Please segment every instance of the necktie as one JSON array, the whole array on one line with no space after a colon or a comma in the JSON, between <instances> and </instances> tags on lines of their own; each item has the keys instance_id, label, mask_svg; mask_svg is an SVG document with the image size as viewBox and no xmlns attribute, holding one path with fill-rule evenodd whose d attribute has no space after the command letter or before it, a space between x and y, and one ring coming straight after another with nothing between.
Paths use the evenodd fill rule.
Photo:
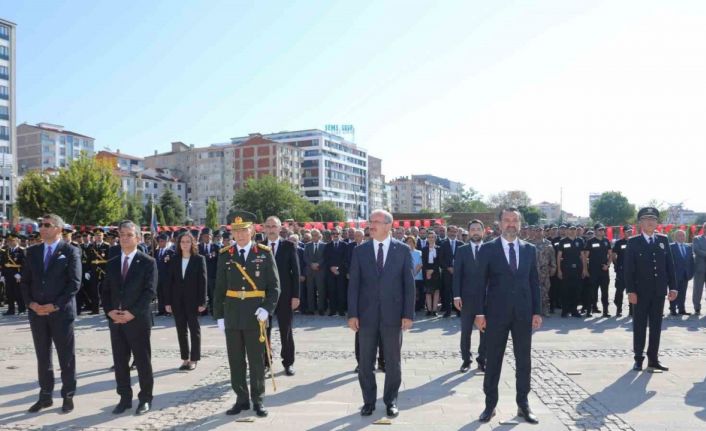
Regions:
<instances>
[{"instance_id":1,"label":"necktie","mask_svg":"<svg viewBox=\"0 0 706 431\"><path fill-rule=\"evenodd\" d=\"M477 256L479 246L477 245L475 245L474 248L474 259L478 257Z\"/></svg>"},{"instance_id":2,"label":"necktie","mask_svg":"<svg viewBox=\"0 0 706 431\"><path fill-rule=\"evenodd\" d=\"M649 241L648 241L650 246L654 244L654 240L653 237L649 237Z\"/></svg>"},{"instance_id":3,"label":"necktie","mask_svg":"<svg viewBox=\"0 0 706 431\"><path fill-rule=\"evenodd\" d=\"M384 263L383 244L384 243L379 243L376 261L376 263L378 274L381 274L383 270Z\"/></svg>"},{"instance_id":4,"label":"necktie","mask_svg":"<svg viewBox=\"0 0 706 431\"><path fill-rule=\"evenodd\" d=\"M686 256L684 244L680 244L680 249L682 257L685 257Z\"/></svg>"},{"instance_id":5,"label":"necktie","mask_svg":"<svg viewBox=\"0 0 706 431\"><path fill-rule=\"evenodd\" d=\"M51 246L47 246L47 249L44 261L44 270L46 271L48 268L49 263L51 258L52 252L52 248Z\"/></svg>"},{"instance_id":6,"label":"necktie","mask_svg":"<svg viewBox=\"0 0 706 431\"><path fill-rule=\"evenodd\" d=\"M271 243L271 247L273 255L274 255L276 251L275 248L276 244L277 243L273 242Z\"/></svg>"},{"instance_id":7,"label":"necktie","mask_svg":"<svg viewBox=\"0 0 706 431\"><path fill-rule=\"evenodd\" d=\"M316 255L318 248L318 243L314 243L314 255Z\"/></svg>"},{"instance_id":8,"label":"necktie","mask_svg":"<svg viewBox=\"0 0 706 431\"><path fill-rule=\"evenodd\" d=\"M123 282L125 279L128 271L129 265L129 257L127 256L125 256L124 261L122 267L122 271L121 271Z\"/></svg>"},{"instance_id":9,"label":"necktie","mask_svg":"<svg viewBox=\"0 0 706 431\"><path fill-rule=\"evenodd\" d=\"M514 246L514 242L511 242L507 245L509 245L509 256L510 266L512 271L515 272L517 271L517 258L515 252Z\"/></svg>"},{"instance_id":10,"label":"necktie","mask_svg":"<svg viewBox=\"0 0 706 431\"><path fill-rule=\"evenodd\" d=\"M245 266L245 249L240 249L239 252L239 263L243 266Z\"/></svg>"}]
</instances>

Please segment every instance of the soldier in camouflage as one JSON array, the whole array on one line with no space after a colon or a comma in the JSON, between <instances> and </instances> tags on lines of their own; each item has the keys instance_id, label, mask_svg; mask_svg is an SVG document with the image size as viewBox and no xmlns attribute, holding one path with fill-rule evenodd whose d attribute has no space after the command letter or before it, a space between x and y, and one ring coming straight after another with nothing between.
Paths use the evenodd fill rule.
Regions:
<instances>
[{"instance_id":1,"label":"soldier in camouflage","mask_svg":"<svg viewBox=\"0 0 706 431\"><path fill-rule=\"evenodd\" d=\"M539 276L541 296L542 312L544 316L549 316L550 304L549 294L551 283L551 277L555 274L557 267L555 250L551 242L545 239L543 234L543 230L541 226L533 226L531 230L530 241L535 247L537 251L537 261Z\"/></svg>"}]
</instances>

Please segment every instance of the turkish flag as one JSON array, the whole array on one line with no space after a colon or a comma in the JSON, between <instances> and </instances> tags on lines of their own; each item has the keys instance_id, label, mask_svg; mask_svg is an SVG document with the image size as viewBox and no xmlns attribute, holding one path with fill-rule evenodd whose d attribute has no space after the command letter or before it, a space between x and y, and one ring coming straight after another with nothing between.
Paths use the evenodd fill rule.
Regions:
<instances>
[{"instance_id":1,"label":"turkish flag","mask_svg":"<svg viewBox=\"0 0 706 431\"><path fill-rule=\"evenodd\" d=\"M613 227L607 227L606 230L606 235L609 241L612 241L613 239Z\"/></svg>"},{"instance_id":2,"label":"turkish flag","mask_svg":"<svg viewBox=\"0 0 706 431\"><path fill-rule=\"evenodd\" d=\"M400 223L398 222L400 221L396 220L394 221L393 222L393 228L398 228Z\"/></svg>"},{"instance_id":3,"label":"turkish flag","mask_svg":"<svg viewBox=\"0 0 706 431\"><path fill-rule=\"evenodd\" d=\"M427 219L423 220L423 227L428 228L430 227L431 223L431 221Z\"/></svg>"},{"instance_id":4,"label":"turkish flag","mask_svg":"<svg viewBox=\"0 0 706 431\"><path fill-rule=\"evenodd\" d=\"M411 224L409 220L404 220L403 223L403 227L406 229L410 228Z\"/></svg>"},{"instance_id":5,"label":"turkish flag","mask_svg":"<svg viewBox=\"0 0 706 431\"><path fill-rule=\"evenodd\" d=\"M419 220L415 220L414 223L415 227L420 227L421 225L421 221Z\"/></svg>"}]
</instances>

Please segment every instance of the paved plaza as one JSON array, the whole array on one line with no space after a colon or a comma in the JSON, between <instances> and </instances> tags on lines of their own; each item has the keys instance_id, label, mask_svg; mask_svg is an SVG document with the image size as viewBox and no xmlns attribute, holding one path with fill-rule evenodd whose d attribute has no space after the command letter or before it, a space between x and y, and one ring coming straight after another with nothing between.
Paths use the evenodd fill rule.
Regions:
<instances>
[{"instance_id":1,"label":"paved plaza","mask_svg":"<svg viewBox=\"0 0 706 431\"><path fill-rule=\"evenodd\" d=\"M630 317L585 319L550 317L533 338L533 388L529 401L541 423L534 426L518 421L514 399L514 376L510 342L501 380L498 414L489 424L478 424L477 417L483 409L482 377L474 368L464 375L458 372L461 362L458 348L460 325L459 318L427 318L419 313L413 329L405 335L403 346L403 381L399 399L400 415L389 424L373 424L384 417L385 407L381 399L384 374L378 373L378 405L372 417L363 419L358 412L362 402L355 369L352 334L343 317L295 316L296 376L284 376L279 359L275 358L276 393L268 379L265 405L271 414L266 419L255 418L252 410L235 417L224 415L235 400L230 385L224 338L210 318L202 318L202 359L194 372L176 371L181 362L172 318L158 317L151 337L155 385L154 410L143 417L128 413L116 417L110 413L117 402L106 319L102 316L79 316L76 327L78 384L74 413L61 414L58 373L54 406L34 415L25 412L37 398L36 361L26 316L0 317L0 429L49 429L154 430L158 429L331 430L387 429L420 430L532 429L537 430L706 430L706 316L666 317L663 326L661 360L671 370L661 374L632 372L632 327ZM279 350L277 328L273 332L275 353ZM477 348L477 331L473 332L473 349ZM137 387L137 375L133 371L133 381Z\"/></svg>"}]
</instances>

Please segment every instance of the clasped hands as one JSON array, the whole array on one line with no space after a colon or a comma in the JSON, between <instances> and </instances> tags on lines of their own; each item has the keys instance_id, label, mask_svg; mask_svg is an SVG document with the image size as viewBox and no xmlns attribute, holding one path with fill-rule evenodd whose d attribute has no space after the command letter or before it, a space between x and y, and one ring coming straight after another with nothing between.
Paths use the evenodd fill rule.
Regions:
<instances>
[{"instance_id":1,"label":"clasped hands","mask_svg":"<svg viewBox=\"0 0 706 431\"><path fill-rule=\"evenodd\" d=\"M360 328L359 319L356 317L352 317L348 319L348 325L350 329L357 333ZM412 326L413 322L412 319L402 318L401 321L401 329L404 331L409 330Z\"/></svg>"},{"instance_id":2,"label":"clasped hands","mask_svg":"<svg viewBox=\"0 0 706 431\"><path fill-rule=\"evenodd\" d=\"M475 325L481 332L485 332L487 324L485 316L476 316L474 321ZM532 316L532 330L536 330L540 328L542 324L542 319L541 315L536 314Z\"/></svg>"},{"instance_id":3,"label":"clasped hands","mask_svg":"<svg viewBox=\"0 0 706 431\"><path fill-rule=\"evenodd\" d=\"M126 310L112 310L108 313L108 317L110 317L114 323L119 324L125 324L129 322L135 318L133 314Z\"/></svg>"},{"instance_id":4,"label":"clasped hands","mask_svg":"<svg viewBox=\"0 0 706 431\"><path fill-rule=\"evenodd\" d=\"M46 316L58 310L58 308L54 304L50 304L40 305L36 302L32 302L29 306L30 309L34 311L37 315L42 316Z\"/></svg>"}]
</instances>

